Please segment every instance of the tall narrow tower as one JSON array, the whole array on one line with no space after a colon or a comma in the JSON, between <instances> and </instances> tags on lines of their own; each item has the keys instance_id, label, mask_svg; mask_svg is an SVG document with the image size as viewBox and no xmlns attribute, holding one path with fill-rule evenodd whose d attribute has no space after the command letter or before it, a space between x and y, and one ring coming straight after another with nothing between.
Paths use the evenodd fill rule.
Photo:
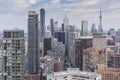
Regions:
<instances>
[{"instance_id":1,"label":"tall narrow tower","mask_svg":"<svg viewBox=\"0 0 120 80\"><path fill-rule=\"evenodd\" d=\"M63 19L64 25L64 30L65 32L69 23L69 19L68 19L66 14L65 13L65 18Z\"/></svg>"},{"instance_id":2,"label":"tall narrow tower","mask_svg":"<svg viewBox=\"0 0 120 80\"><path fill-rule=\"evenodd\" d=\"M40 28L41 32L40 30L41 35L40 33L41 37L44 37L45 35L45 9L41 8L43 9L40 9Z\"/></svg>"},{"instance_id":3,"label":"tall narrow tower","mask_svg":"<svg viewBox=\"0 0 120 80\"><path fill-rule=\"evenodd\" d=\"M37 13L34 11L29 11L28 16L28 74L38 74L39 72L39 59L40 51L39 48L40 50L39 44L40 40L39 42L39 33L38 18L38 13Z\"/></svg>"},{"instance_id":4,"label":"tall narrow tower","mask_svg":"<svg viewBox=\"0 0 120 80\"><path fill-rule=\"evenodd\" d=\"M100 23L98 27L98 33L103 33L102 22L102 12L100 8L100 16L99 17Z\"/></svg>"}]
</instances>

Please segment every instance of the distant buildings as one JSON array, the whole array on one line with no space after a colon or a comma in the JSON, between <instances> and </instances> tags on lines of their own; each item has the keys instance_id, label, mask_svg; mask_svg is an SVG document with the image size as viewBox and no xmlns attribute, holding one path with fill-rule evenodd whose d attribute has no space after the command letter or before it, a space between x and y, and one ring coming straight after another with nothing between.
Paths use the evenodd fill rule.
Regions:
<instances>
[{"instance_id":1,"label":"distant buildings","mask_svg":"<svg viewBox=\"0 0 120 80\"><path fill-rule=\"evenodd\" d=\"M108 32L109 35L114 36L116 35L116 32L114 28L110 28L110 30Z\"/></svg>"},{"instance_id":2,"label":"distant buildings","mask_svg":"<svg viewBox=\"0 0 120 80\"><path fill-rule=\"evenodd\" d=\"M2 65L1 65L2 67L1 80L25 80L25 61L24 63L25 59L25 45L24 41L25 43L24 36L24 31L22 30L16 29L12 29L14 30L4 30L3 36L2 49L2 53L1 51L2 55Z\"/></svg>"},{"instance_id":3,"label":"distant buildings","mask_svg":"<svg viewBox=\"0 0 120 80\"><path fill-rule=\"evenodd\" d=\"M99 17L100 23L98 27L98 33L101 34L103 33L102 22L102 11L100 9L100 16Z\"/></svg>"},{"instance_id":4,"label":"distant buildings","mask_svg":"<svg viewBox=\"0 0 120 80\"><path fill-rule=\"evenodd\" d=\"M29 11L28 16L28 55L27 53L28 57L28 71L27 69L28 72L26 73L31 74L38 74L39 72L39 59L40 55L39 57L40 53L39 41L40 43L39 39L40 35L39 37L39 33L38 18L38 14L34 11Z\"/></svg>"},{"instance_id":5,"label":"distant buildings","mask_svg":"<svg viewBox=\"0 0 120 80\"><path fill-rule=\"evenodd\" d=\"M100 75L96 73L91 72L87 72L79 71L79 69L77 68L68 68L67 71L55 72L51 74L47 75L47 80L101 80L101 75Z\"/></svg>"},{"instance_id":6,"label":"distant buildings","mask_svg":"<svg viewBox=\"0 0 120 80\"><path fill-rule=\"evenodd\" d=\"M94 33L92 34L97 33L97 30L94 23L93 22L91 29L91 33Z\"/></svg>"},{"instance_id":7,"label":"distant buildings","mask_svg":"<svg viewBox=\"0 0 120 80\"><path fill-rule=\"evenodd\" d=\"M81 34L83 36L87 36L88 34L88 21L84 20L82 21Z\"/></svg>"}]
</instances>

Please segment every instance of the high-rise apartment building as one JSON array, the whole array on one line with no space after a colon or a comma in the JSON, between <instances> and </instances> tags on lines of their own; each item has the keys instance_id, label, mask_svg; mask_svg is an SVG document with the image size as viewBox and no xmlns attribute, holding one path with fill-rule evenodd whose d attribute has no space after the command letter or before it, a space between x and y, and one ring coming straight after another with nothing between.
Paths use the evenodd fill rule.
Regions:
<instances>
[{"instance_id":1,"label":"high-rise apartment building","mask_svg":"<svg viewBox=\"0 0 120 80\"><path fill-rule=\"evenodd\" d=\"M82 22L81 35L83 36L87 36L88 34L88 21L84 20Z\"/></svg>"},{"instance_id":2,"label":"high-rise apartment building","mask_svg":"<svg viewBox=\"0 0 120 80\"><path fill-rule=\"evenodd\" d=\"M43 9L40 9L40 33L41 37L44 37L45 33L45 9L41 8Z\"/></svg>"},{"instance_id":3,"label":"high-rise apartment building","mask_svg":"<svg viewBox=\"0 0 120 80\"><path fill-rule=\"evenodd\" d=\"M39 39L40 35L39 37L39 33L38 18L38 14L34 11L29 11L28 16L28 74L38 74L39 70L39 56L40 58L39 54L40 56L40 52L39 41L40 43Z\"/></svg>"},{"instance_id":4,"label":"high-rise apartment building","mask_svg":"<svg viewBox=\"0 0 120 80\"><path fill-rule=\"evenodd\" d=\"M16 29L12 29L14 30L5 30L3 34L2 50L2 71L1 80L25 80L25 46L24 41L25 43L24 36L24 31L22 30Z\"/></svg>"}]
</instances>

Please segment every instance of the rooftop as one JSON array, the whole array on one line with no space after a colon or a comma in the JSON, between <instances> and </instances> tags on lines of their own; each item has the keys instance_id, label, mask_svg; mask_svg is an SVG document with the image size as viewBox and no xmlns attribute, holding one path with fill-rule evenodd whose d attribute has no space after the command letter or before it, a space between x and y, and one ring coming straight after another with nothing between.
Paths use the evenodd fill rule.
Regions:
<instances>
[{"instance_id":1,"label":"rooftop","mask_svg":"<svg viewBox=\"0 0 120 80\"><path fill-rule=\"evenodd\" d=\"M68 68L67 71L56 72L55 71L53 75L55 76L59 76L72 75L77 75L86 76L93 77L97 77L101 76L101 75L94 72L89 72L81 71L77 68Z\"/></svg>"}]
</instances>

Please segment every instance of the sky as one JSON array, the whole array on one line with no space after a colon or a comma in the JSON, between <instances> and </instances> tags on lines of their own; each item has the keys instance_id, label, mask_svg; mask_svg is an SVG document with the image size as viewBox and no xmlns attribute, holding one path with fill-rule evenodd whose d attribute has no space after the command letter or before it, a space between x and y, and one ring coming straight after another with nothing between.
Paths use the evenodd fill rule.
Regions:
<instances>
[{"instance_id":1,"label":"sky","mask_svg":"<svg viewBox=\"0 0 120 80\"><path fill-rule=\"evenodd\" d=\"M119 27L120 29L120 1L118 0L0 0L0 31L2 31L6 29L10 29L17 28L24 29L26 33L27 31L27 25L28 11L30 10L34 10L39 13L40 9L43 8L45 9L46 13L46 26L49 25L50 21L49 21L51 17L52 19L53 17L54 21L58 21L59 28L61 25L62 22L63 24L63 19L66 13L69 19L69 23L70 25L74 25L74 24L79 28L81 28L81 21L84 20L88 20L89 28L90 30L92 23L95 23L97 28L99 24L99 14L100 8L102 11L102 22L103 28L104 30L108 30L110 28L114 28L117 30Z\"/></svg>"}]
</instances>

